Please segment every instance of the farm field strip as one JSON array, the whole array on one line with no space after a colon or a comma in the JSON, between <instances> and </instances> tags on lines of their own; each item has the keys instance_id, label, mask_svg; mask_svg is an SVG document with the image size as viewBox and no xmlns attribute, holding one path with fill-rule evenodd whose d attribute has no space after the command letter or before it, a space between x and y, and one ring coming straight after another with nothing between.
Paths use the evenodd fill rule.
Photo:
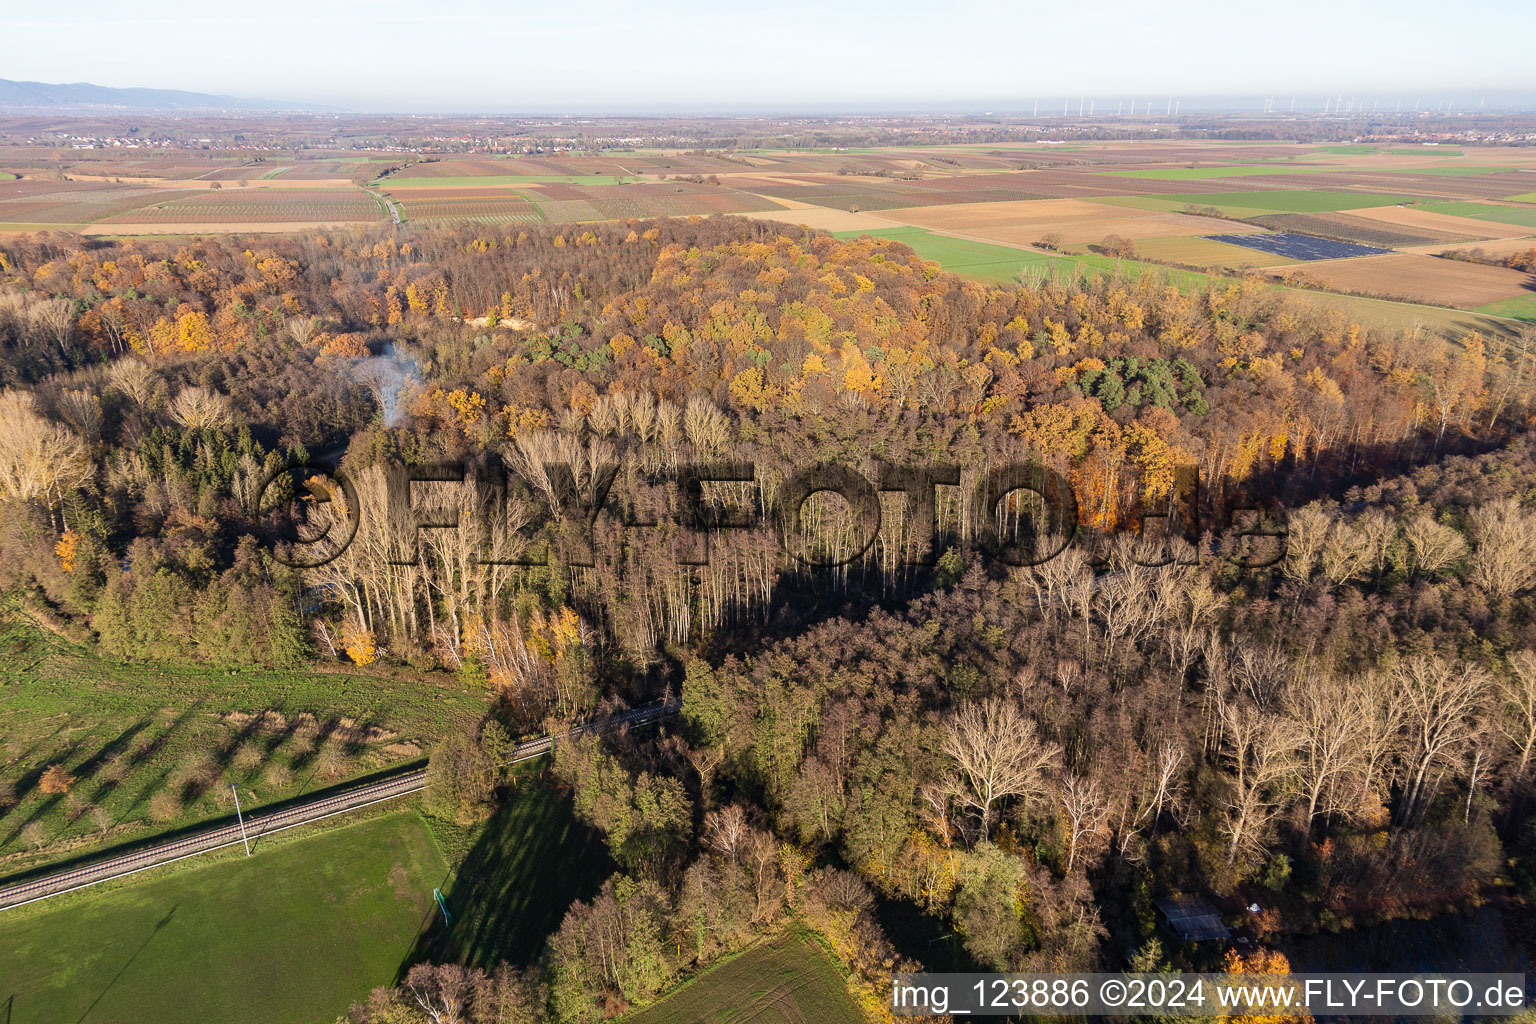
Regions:
<instances>
[{"instance_id":1,"label":"farm field strip","mask_svg":"<svg viewBox=\"0 0 1536 1024\"><path fill-rule=\"evenodd\" d=\"M1438 230L1463 235L1473 239L1505 238L1529 234L1529 230L1516 225L1503 225L1497 222L1433 211L1423 206L1406 206L1350 210L1345 211L1349 216L1411 229Z\"/></svg>"},{"instance_id":2,"label":"farm field strip","mask_svg":"<svg viewBox=\"0 0 1536 1024\"><path fill-rule=\"evenodd\" d=\"M1441 202L1424 205L1424 209L1430 212L1527 227L1536 228L1536 208L1513 207L1487 203L1465 202Z\"/></svg>"},{"instance_id":3,"label":"farm field strip","mask_svg":"<svg viewBox=\"0 0 1536 1024\"><path fill-rule=\"evenodd\" d=\"M1248 219L1250 223L1277 231L1295 233L1382 248L1396 248L1469 241L1479 236L1423 229L1415 230L1393 230L1387 224L1344 213L1319 214L1277 214Z\"/></svg>"},{"instance_id":4,"label":"farm field strip","mask_svg":"<svg viewBox=\"0 0 1536 1024\"><path fill-rule=\"evenodd\" d=\"M1182 236L1177 237L1136 239L1135 246L1138 257L1156 261L1203 267L1227 267L1238 268L1283 266L1301 262L1294 259L1262 252L1254 248L1217 241L1211 237Z\"/></svg>"},{"instance_id":5,"label":"farm field strip","mask_svg":"<svg viewBox=\"0 0 1536 1024\"><path fill-rule=\"evenodd\" d=\"M1179 213L1118 209L1085 200L1062 199L990 204L971 204L906 209L884 212L884 218L939 231L962 232L1006 244L1033 245L1048 234L1059 234L1067 243L1096 243L1113 234L1134 238L1213 234L1242 229L1225 221Z\"/></svg>"},{"instance_id":6,"label":"farm field strip","mask_svg":"<svg viewBox=\"0 0 1536 1024\"><path fill-rule=\"evenodd\" d=\"M1413 201L1413 197L1396 194L1361 192L1340 192L1309 190L1276 190L1272 191L1195 194L1179 195L1178 202L1184 205L1211 206L1221 209L1232 207L1274 213L1315 213L1399 205Z\"/></svg>"},{"instance_id":7,"label":"farm field strip","mask_svg":"<svg viewBox=\"0 0 1536 1024\"><path fill-rule=\"evenodd\" d=\"M1521 271L1435 257L1417 253L1392 253L1377 256L1312 263L1306 266L1306 274L1335 288L1401 299L1447 305L1465 309L1474 309L1505 300L1526 297L1536 293L1536 277Z\"/></svg>"},{"instance_id":8,"label":"farm field strip","mask_svg":"<svg viewBox=\"0 0 1536 1024\"><path fill-rule=\"evenodd\" d=\"M103 222L131 222L140 224L302 222L357 222L382 220L384 215L376 201L362 190L348 189L302 191L283 189L207 193L164 200L107 218Z\"/></svg>"},{"instance_id":9,"label":"farm field strip","mask_svg":"<svg viewBox=\"0 0 1536 1024\"><path fill-rule=\"evenodd\" d=\"M620 184L632 178L621 175L550 175L499 175L436 177L388 177L376 180L373 184L380 187L396 188L478 187L488 185L528 185L544 183L562 183L592 185L607 185Z\"/></svg>"},{"instance_id":10,"label":"farm field strip","mask_svg":"<svg viewBox=\"0 0 1536 1024\"><path fill-rule=\"evenodd\" d=\"M1142 170L1126 170L1102 172L1110 176L1154 180L1195 180L1276 175L1327 173L1335 172L1339 169L1331 165L1290 167L1280 166L1245 166L1178 168L1158 168Z\"/></svg>"}]
</instances>

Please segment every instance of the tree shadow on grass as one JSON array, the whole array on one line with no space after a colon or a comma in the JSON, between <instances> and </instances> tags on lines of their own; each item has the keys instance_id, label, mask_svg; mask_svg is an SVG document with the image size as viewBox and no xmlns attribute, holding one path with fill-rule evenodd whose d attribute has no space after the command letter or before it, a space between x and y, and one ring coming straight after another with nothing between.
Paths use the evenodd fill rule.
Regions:
<instances>
[{"instance_id":1,"label":"tree shadow on grass","mask_svg":"<svg viewBox=\"0 0 1536 1024\"><path fill-rule=\"evenodd\" d=\"M456 874L442 888L453 923L445 926L439 913L422 932L398 972L399 979L417 962L456 962L489 970L503 960L518 966L534 962L573 901L591 898L616 868L597 832L576 820L568 795L540 776L522 776L506 796L500 809L485 823Z\"/></svg>"},{"instance_id":2,"label":"tree shadow on grass","mask_svg":"<svg viewBox=\"0 0 1536 1024\"><path fill-rule=\"evenodd\" d=\"M113 978L103 989L78 1020L77 1024L84 1022L91 1013L113 987L123 976L156 936L169 925L179 905L173 905L166 915L156 923L151 932L128 959Z\"/></svg>"}]
</instances>

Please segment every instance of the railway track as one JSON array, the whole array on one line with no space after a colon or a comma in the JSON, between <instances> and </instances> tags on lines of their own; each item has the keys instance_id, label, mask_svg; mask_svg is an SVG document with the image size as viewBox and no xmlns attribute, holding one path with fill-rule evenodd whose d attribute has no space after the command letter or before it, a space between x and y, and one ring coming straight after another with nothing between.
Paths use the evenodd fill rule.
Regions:
<instances>
[{"instance_id":1,"label":"railway track","mask_svg":"<svg viewBox=\"0 0 1536 1024\"><path fill-rule=\"evenodd\" d=\"M423 769L267 813L246 816L243 833L238 822L143 850L0 889L0 910L18 907L198 855L241 844L245 838L253 842L267 835L422 791L427 772ZM581 736L660 721L676 715L678 703L662 701L577 727L566 735ZM558 738L546 735L519 743L504 764L514 764L547 754L554 748Z\"/></svg>"}]
</instances>

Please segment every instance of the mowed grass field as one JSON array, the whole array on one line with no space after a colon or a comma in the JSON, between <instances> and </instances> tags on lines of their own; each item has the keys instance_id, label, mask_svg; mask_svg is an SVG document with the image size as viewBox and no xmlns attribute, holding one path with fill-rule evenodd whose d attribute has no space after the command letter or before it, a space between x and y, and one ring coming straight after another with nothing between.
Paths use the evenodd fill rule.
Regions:
<instances>
[{"instance_id":1,"label":"mowed grass field","mask_svg":"<svg viewBox=\"0 0 1536 1024\"><path fill-rule=\"evenodd\" d=\"M704 972L650 1007L623 1018L624 1024L859 1024L864 1018L848 994L843 979L825 952L808 937L793 933L757 945L729 961Z\"/></svg>"},{"instance_id":2,"label":"mowed grass field","mask_svg":"<svg viewBox=\"0 0 1536 1024\"><path fill-rule=\"evenodd\" d=\"M376 986L392 984L417 935L435 909L431 893L446 875L446 865L421 817L414 811L398 812L265 848L259 841L254 855L179 866L149 880L107 892L82 894L0 914L0 998L7 1024L114 1022L125 1024L211 1024L215 1022L259 1021L263 1024L317 1024L332 1021Z\"/></svg>"},{"instance_id":3,"label":"mowed grass field","mask_svg":"<svg viewBox=\"0 0 1536 1024\"><path fill-rule=\"evenodd\" d=\"M1528 295L1489 304L1478 308L1477 312L1495 316L1506 317L1536 324L1536 295Z\"/></svg>"},{"instance_id":4,"label":"mowed grass field","mask_svg":"<svg viewBox=\"0 0 1536 1024\"><path fill-rule=\"evenodd\" d=\"M419 760L441 736L478 719L490 705L490 694L463 688L449 675L439 683L344 671L230 671L197 666L123 665L72 647L42 647L0 658L0 827L0 877L11 876L104 846L141 841L234 812L228 786L239 785L246 809L340 784L353 777ZM44 795L37 784L47 766L61 765L77 779L67 796ZM39 853L30 839L34 833L46 843Z\"/></svg>"}]
</instances>

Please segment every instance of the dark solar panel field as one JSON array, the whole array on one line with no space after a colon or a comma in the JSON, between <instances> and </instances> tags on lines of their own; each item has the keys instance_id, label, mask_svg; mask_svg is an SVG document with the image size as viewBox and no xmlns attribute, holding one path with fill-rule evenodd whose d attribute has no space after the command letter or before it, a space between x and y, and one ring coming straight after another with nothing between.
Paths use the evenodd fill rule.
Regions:
<instances>
[{"instance_id":1,"label":"dark solar panel field","mask_svg":"<svg viewBox=\"0 0 1536 1024\"><path fill-rule=\"evenodd\" d=\"M1389 253L1391 250L1291 233L1276 234L1220 235L1204 236L1211 240L1253 249L1279 256L1306 261L1327 260Z\"/></svg>"}]
</instances>

